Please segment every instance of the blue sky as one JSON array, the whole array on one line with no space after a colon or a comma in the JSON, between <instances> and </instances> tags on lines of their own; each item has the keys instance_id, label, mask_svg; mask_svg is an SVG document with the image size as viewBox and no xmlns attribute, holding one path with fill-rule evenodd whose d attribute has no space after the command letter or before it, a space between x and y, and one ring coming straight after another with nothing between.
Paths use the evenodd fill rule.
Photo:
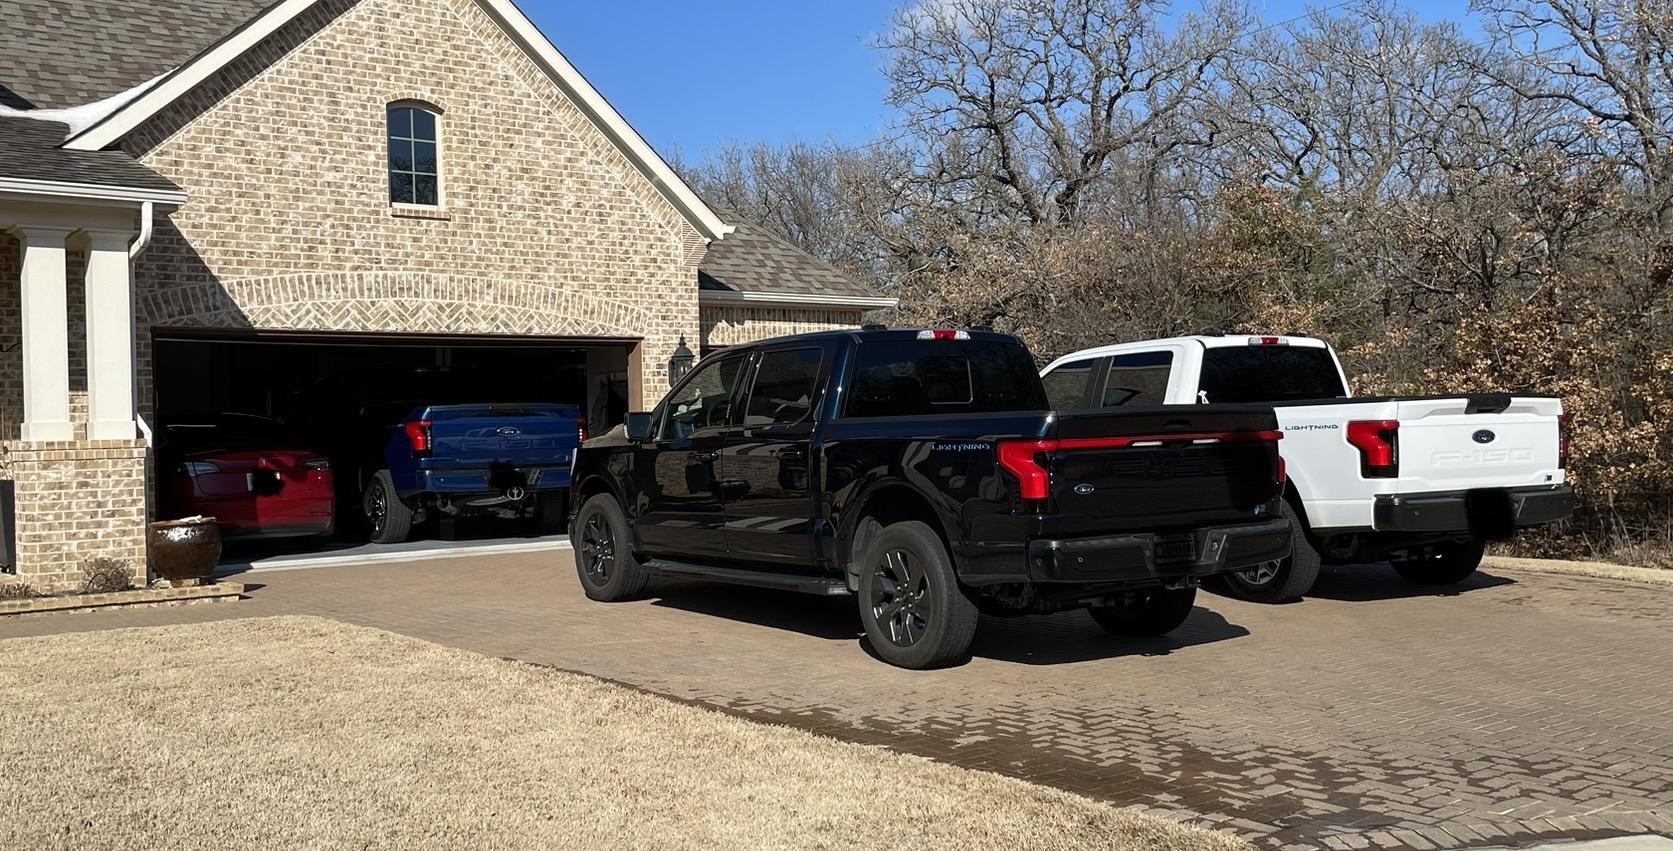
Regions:
<instances>
[{"instance_id":1,"label":"blue sky","mask_svg":"<svg viewBox=\"0 0 1673 851\"><path fill-rule=\"evenodd\" d=\"M879 70L881 56L870 45L902 0L714 0L703 3L633 0L604 3L575 0L517 0L522 9L659 152L697 159L726 141L832 140L847 145L867 142L887 127L886 85ZM1406 0L1424 21L1466 16L1469 0ZM1293 0L1255 0L1265 19L1274 23L1304 13L1308 6L1329 6L1334 0L1309 4ZM1193 0L1183 0L1176 10L1196 8Z\"/></svg>"}]
</instances>

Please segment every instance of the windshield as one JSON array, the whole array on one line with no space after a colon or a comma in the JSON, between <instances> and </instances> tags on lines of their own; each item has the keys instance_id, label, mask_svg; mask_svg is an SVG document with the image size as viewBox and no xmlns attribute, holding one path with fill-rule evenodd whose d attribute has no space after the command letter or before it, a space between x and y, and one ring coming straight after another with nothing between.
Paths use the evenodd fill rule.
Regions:
<instances>
[{"instance_id":1,"label":"windshield","mask_svg":"<svg viewBox=\"0 0 1673 851\"><path fill-rule=\"evenodd\" d=\"M1252 403L1293 401L1343 397L1347 395L1334 359L1327 348L1307 346L1227 346L1206 348L1201 372L1199 401L1211 403Z\"/></svg>"}]
</instances>

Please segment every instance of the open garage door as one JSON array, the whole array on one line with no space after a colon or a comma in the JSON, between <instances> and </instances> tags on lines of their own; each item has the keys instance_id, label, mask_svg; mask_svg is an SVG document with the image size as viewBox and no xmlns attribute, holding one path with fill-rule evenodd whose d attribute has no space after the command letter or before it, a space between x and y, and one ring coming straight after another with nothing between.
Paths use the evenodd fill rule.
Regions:
<instances>
[{"instance_id":1,"label":"open garage door","mask_svg":"<svg viewBox=\"0 0 1673 851\"><path fill-rule=\"evenodd\" d=\"M154 483L159 517L211 512L223 517L230 559L257 559L272 555L430 550L456 543L524 542L560 534L565 507L560 500L578 419L595 433L621 422L635 393L629 363L638 340L614 338L457 337L201 329L158 329L153 341L153 412L157 465ZM405 544L371 544L388 536L391 512L405 509L413 513ZM450 451L470 456L444 474L425 467L442 466Z\"/></svg>"}]
</instances>

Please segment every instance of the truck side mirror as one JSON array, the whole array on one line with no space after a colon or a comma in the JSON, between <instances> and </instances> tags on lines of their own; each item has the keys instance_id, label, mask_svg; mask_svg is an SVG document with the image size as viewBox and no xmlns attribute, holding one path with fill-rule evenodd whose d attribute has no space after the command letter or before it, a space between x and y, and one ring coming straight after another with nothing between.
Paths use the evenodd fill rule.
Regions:
<instances>
[{"instance_id":1,"label":"truck side mirror","mask_svg":"<svg viewBox=\"0 0 1673 851\"><path fill-rule=\"evenodd\" d=\"M642 442L651 440L653 423L652 414L647 412L634 412L626 414L625 425L625 431L629 441Z\"/></svg>"}]
</instances>

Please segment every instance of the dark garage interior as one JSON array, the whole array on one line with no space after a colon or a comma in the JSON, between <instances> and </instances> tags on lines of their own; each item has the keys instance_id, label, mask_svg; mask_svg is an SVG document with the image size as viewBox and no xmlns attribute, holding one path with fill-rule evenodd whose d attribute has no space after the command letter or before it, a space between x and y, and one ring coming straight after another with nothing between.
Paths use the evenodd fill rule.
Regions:
<instances>
[{"instance_id":1,"label":"dark garage interior","mask_svg":"<svg viewBox=\"0 0 1673 851\"><path fill-rule=\"evenodd\" d=\"M159 518L184 512L170 496L185 473L179 460L183 447L203 444L204 434L235 434L231 441L269 449L305 450L311 465L328 458L335 482L335 524L329 535L290 536L229 543L229 553L294 552L364 546L367 541L361 498L363 442L376 439L378 411L411 404L570 404L579 406L593 434L619 423L628 409L628 352L635 341L608 339L446 337L345 334L226 333L206 330L157 335L154 340L154 408ZM434 522L414 531L422 538L471 541L536 535L531 528L489 518L473 518L456 523Z\"/></svg>"}]
</instances>

